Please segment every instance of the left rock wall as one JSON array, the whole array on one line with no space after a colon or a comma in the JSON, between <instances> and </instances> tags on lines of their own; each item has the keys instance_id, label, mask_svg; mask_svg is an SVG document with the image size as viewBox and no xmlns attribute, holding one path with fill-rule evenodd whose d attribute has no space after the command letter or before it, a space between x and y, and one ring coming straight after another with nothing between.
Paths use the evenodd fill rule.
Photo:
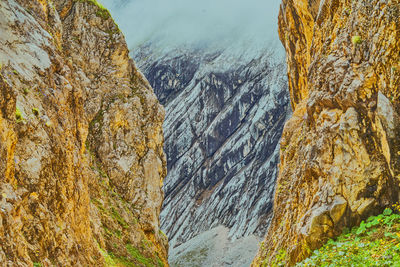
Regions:
<instances>
[{"instance_id":1,"label":"left rock wall","mask_svg":"<svg viewBox=\"0 0 400 267\"><path fill-rule=\"evenodd\" d=\"M123 36L107 11L93 0L57 0L5 0L0 2L0 211L0 261L3 266L66 266L97 266L118 264L124 266L167 265L167 239L159 229L159 214L163 196L161 185L166 173L166 161L162 147L163 143L162 124L165 113L148 83L129 59L128 50Z\"/></svg>"}]
</instances>

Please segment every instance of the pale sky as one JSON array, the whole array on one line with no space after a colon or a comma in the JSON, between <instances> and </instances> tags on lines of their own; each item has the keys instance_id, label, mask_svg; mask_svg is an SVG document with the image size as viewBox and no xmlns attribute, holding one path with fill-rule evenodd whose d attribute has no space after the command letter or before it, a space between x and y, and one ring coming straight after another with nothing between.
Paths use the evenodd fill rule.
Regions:
<instances>
[{"instance_id":1,"label":"pale sky","mask_svg":"<svg viewBox=\"0 0 400 267\"><path fill-rule=\"evenodd\" d=\"M134 47L148 40L158 39L167 44L186 44L207 42L222 44L240 42L244 41L253 45L265 45L269 42L278 42L277 25L277 19L280 1L276 0L98 0L109 9L125 35L130 47Z\"/></svg>"}]
</instances>

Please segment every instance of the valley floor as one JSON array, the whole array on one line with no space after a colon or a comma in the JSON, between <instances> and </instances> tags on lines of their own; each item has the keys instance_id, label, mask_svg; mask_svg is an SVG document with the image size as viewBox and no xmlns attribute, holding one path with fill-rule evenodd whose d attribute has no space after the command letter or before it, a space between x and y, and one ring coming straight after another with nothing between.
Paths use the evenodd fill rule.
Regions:
<instances>
[{"instance_id":1,"label":"valley floor","mask_svg":"<svg viewBox=\"0 0 400 267\"><path fill-rule=\"evenodd\" d=\"M228 237L229 228L219 226L197 236L175 248L170 248L169 255L170 267L188 267L186 266L197 267L249 267L256 254L261 238L251 235L232 241Z\"/></svg>"}]
</instances>

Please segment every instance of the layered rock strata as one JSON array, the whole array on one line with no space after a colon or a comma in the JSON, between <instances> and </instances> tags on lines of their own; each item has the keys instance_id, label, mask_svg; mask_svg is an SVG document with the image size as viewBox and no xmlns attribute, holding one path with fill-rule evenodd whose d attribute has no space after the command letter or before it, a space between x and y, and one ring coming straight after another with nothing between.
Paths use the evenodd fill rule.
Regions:
<instances>
[{"instance_id":1,"label":"layered rock strata","mask_svg":"<svg viewBox=\"0 0 400 267\"><path fill-rule=\"evenodd\" d=\"M252 235L263 236L271 217L272 200L279 156L279 142L284 123L291 113L284 65L279 53L279 47L257 51L244 47L230 47L222 48L195 46L181 46L171 49L160 49L159 45L150 43L133 50L134 56L166 110L166 119L164 125L168 172L164 188L166 196L161 215L161 225L170 239L170 246L174 247L185 242L199 234L221 225L229 228L228 237L234 239Z\"/></svg>"}]
</instances>

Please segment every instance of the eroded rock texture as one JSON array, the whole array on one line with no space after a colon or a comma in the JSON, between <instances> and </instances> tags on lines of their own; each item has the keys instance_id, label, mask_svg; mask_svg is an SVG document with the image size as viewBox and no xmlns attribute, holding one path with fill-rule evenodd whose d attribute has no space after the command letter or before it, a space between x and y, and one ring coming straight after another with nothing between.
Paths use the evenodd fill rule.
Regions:
<instances>
[{"instance_id":1,"label":"eroded rock texture","mask_svg":"<svg viewBox=\"0 0 400 267\"><path fill-rule=\"evenodd\" d=\"M234 239L254 234L263 236L270 221L274 187L279 157L279 142L284 123L291 112L285 76L285 68L277 49L264 49L260 51L253 51L244 47L227 47L223 49L216 49L212 47L181 46L170 50L161 50L155 45L149 44L134 50L134 54L141 69L152 85L161 102L166 107L165 134L165 149L168 160L168 173L164 187L166 196L161 215L161 225L170 239L170 246L174 247L201 233L219 225L223 225L229 228L229 237Z\"/></svg>"},{"instance_id":2,"label":"eroded rock texture","mask_svg":"<svg viewBox=\"0 0 400 267\"><path fill-rule=\"evenodd\" d=\"M151 88L129 58L124 38L106 10L98 6L95 1L1 0L0 5L0 61L1 65L0 88L0 266L31 266L35 263L40 263L44 266L98 266L120 262L130 262L135 266L144 266L150 263L156 266L167 265L167 241L159 230L159 214L163 196L161 189L162 180L166 174L166 162L163 150L162 124L164 117L164 112Z\"/></svg>"},{"instance_id":3,"label":"eroded rock texture","mask_svg":"<svg viewBox=\"0 0 400 267\"><path fill-rule=\"evenodd\" d=\"M344 227L351 227L371 215L379 212L399 200L400 147L399 142L400 44L400 3L392 0L385 1L371 0L363 1L329 0L311 1L283 0L279 20L281 42L286 46L290 90L294 115L286 124L281 143L281 164L275 197L274 216L266 238L253 265L271 265L276 255L286 255L288 265L297 262L309 255L310 251L319 247L329 238L338 235Z\"/></svg>"}]
</instances>

